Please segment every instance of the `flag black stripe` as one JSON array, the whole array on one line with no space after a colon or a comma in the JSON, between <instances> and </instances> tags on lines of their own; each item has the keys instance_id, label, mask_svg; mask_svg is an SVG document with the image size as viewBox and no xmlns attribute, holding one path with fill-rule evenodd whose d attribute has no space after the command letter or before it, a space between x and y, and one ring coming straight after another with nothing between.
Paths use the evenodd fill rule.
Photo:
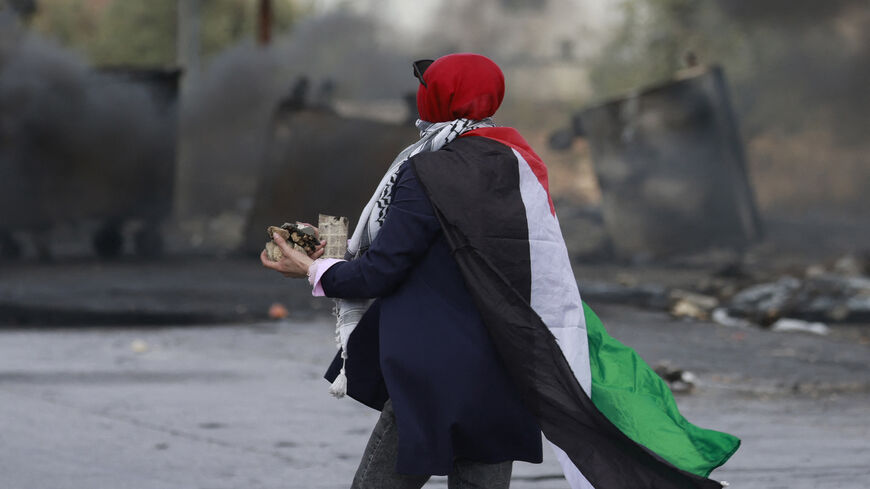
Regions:
<instances>
[{"instance_id":1,"label":"flag black stripe","mask_svg":"<svg viewBox=\"0 0 870 489\"><path fill-rule=\"evenodd\" d=\"M537 418L545 435L565 452L596 489L721 489L718 482L680 470L626 436L599 411L577 381L555 338L530 305L531 270L525 209L519 189L518 162L510 149L500 143L479 137L468 137L457 140L437 154L421 155L412 159L415 170L435 209L464 277L505 366L528 407Z\"/></svg>"}]
</instances>

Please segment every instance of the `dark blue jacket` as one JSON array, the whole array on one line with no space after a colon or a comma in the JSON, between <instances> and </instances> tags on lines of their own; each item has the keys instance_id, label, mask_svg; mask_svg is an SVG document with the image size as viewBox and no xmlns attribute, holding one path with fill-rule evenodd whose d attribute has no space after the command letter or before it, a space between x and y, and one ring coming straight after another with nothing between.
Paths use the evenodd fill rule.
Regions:
<instances>
[{"instance_id":1,"label":"dark blue jacket","mask_svg":"<svg viewBox=\"0 0 870 489\"><path fill-rule=\"evenodd\" d=\"M348 348L348 395L378 410L391 397L397 419L399 438L398 473L444 475L451 471L454 460L458 458L487 463L516 460L538 463L542 460L540 428L531 414L521 403L517 391L509 380L449 248L432 206L409 163L405 163L399 173L386 219L370 249L359 259L334 265L320 280L326 296L340 298L377 298L352 335ZM326 376L329 381L334 379L341 365L337 356Z\"/></svg>"}]
</instances>

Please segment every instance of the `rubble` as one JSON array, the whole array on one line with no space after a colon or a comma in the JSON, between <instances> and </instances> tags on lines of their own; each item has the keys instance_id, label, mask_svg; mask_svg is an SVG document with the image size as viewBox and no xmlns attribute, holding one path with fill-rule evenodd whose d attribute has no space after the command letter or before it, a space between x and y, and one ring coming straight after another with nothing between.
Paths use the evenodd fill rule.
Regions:
<instances>
[{"instance_id":1,"label":"rubble","mask_svg":"<svg viewBox=\"0 0 870 489\"><path fill-rule=\"evenodd\" d=\"M817 277L823 275L827 273L827 271L823 265L817 264L812 265L808 266L805 272L805 277Z\"/></svg>"},{"instance_id":2,"label":"rubble","mask_svg":"<svg viewBox=\"0 0 870 489\"><path fill-rule=\"evenodd\" d=\"M669 295L672 301L670 312L674 317L688 317L703 320L709 319L711 313L719 304L719 300L715 297L696 293L679 289L673 289Z\"/></svg>"},{"instance_id":3,"label":"rubble","mask_svg":"<svg viewBox=\"0 0 870 489\"><path fill-rule=\"evenodd\" d=\"M749 319L756 323L765 325L770 323L781 315L782 311L788 308L793 296L800 288L801 282L793 277L787 276L781 278L775 282L757 284L749 287L737 293L731 300L728 308L731 315L735 314Z\"/></svg>"},{"instance_id":4,"label":"rubble","mask_svg":"<svg viewBox=\"0 0 870 489\"><path fill-rule=\"evenodd\" d=\"M607 282L580 280L581 294L587 301L627 304L648 308L668 311L672 316L707 321L733 328L765 327L780 331L804 331L816 334L827 334L828 325L841 322L858 323L870 323L870 277L861 274L866 270L866 259L861 255L847 255L839 259L822 264L804 265L790 268L791 274L771 278L770 271L735 264L700 277L677 269L646 270L631 273L621 270L616 273L611 272ZM664 274L674 274L665 279Z\"/></svg>"},{"instance_id":5,"label":"rubble","mask_svg":"<svg viewBox=\"0 0 870 489\"><path fill-rule=\"evenodd\" d=\"M654 370L669 386L672 392L677 393L690 393L695 389L697 382L697 376L692 372L672 366L669 362L664 362L655 366Z\"/></svg>"},{"instance_id":6,"label":"rubble","mask_svg":"<svg viewBox=\"0 0 870 489\"><path fill-rule=\"evenodd\" d=\"M781 318L771 325L771 330L778 332L805 332L820 335L827 335L830 331L826 324L818 322L810 322L797 319L787 318Z\"/></svg>"},{"instance_id":7,"label":"rubble","mask_svg":"<svg viewBox=\"0 0 870 489\"><path fill-rule=\"evenodd\" d=\"M670 300L668 294L668 290L665 286L653 284L635 285L625 285L607 282L589 280L579 282L581 295L585 301L595 302L627 304L655 309L664 309L670 307Z\"/></svg>"},{"instance_id":8,"label":"rubble","mask_svg":"<svg viewBox=\"0 0 870 489\"><path fill-rule=\"evenodd\" d=\"M670 308L670 313L675 317L687 317L701 320L705 320L709 317L706 311L696 304L686 300L679 300Z\"/></svg>"},{"instance_id":9,"label":"rubble","mask_svg":"<svg viewBox=\"0 0 870 489\"><path fill-rule=\"evenodd\" d=\"M848 254L835 261L833 268L833 272L837 274L852 277L859 277L865 272L866 266L863 260L862 260L853 254Z\"/></svg>"},{"instance_id":10,"label":"rubble","mask_svg":"<svg viewBox=\"0 0 870 489\"><path fill-rule=\"evenodd\" d=\"M267 234L271 240L274 234L280 235L293 248L304 252L308 254L314 252L319 242L317 236L316 229L312 226L302 223L285 223L281 226L271 226L267 227ZM271 261L280 261L284 256L280 248L273 241L266 242L265 248L268 256Z\"/></svg>"},{"instance_id":11,"label":"rubble","mask_svg":"<svg viewBox=\"0 0 870 489\"><path fill-rule=\"evenodd\" d=\"M749 328L755 325L751 322L741 318L737 318L729 315L728 310L722 307L714 309L711 315L711 320L715 323L724 326L738 328Z\"/></svg>"},{"instance_id":12,"label":"rubble","mask_svg":"<svg viewBox=\"0 0 870 489\"><path fill-rule=\"evenodd\" d=\"M727 307L730 315L740 317L765 326L771 325L781 318L789 318L813 321L841 322L846 321L865 321L870 319L870 278L859 276L848 276L829 273L820 273L815 269L811 275L802 280L789 276L783 277L776 281L758 284L744 289L732 297Z\"/></svg>"}]
</instances>

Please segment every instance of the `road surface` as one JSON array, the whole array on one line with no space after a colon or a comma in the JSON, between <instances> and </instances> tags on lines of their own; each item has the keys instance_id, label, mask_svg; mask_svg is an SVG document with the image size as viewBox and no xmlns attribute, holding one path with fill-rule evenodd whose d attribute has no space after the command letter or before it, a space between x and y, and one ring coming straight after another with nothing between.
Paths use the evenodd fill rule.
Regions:
<instances>
[{"instance_id":1,"label":"road surface","mask_svg":"<svg viewBox=\"0 0 870 489\"><path fill-rule=\"evenodd\" d=\"M348 399L331 399L321 375L335 351L330 317L311 315L279 322L175 327L26 328L0 330L0 489L276 489L280 488L333 489L348 487L377 413ZM863 332L836 329L830 337L730 329L706 323L677 321L666 314L608 305L598 310L613 335L636 348L652 365L664 361L696 372L701 383L694 393L677 396L685 417L701 426L730 432L743 439L743 446L727 465L712 474L740 489L865 488L870 477L870 352ZM515 463L513 488L555 489L567 487L552 454L545 450L544 464ZM445 478L433 478L427 487L446 487Z\"/></svg>"}]
</instances>

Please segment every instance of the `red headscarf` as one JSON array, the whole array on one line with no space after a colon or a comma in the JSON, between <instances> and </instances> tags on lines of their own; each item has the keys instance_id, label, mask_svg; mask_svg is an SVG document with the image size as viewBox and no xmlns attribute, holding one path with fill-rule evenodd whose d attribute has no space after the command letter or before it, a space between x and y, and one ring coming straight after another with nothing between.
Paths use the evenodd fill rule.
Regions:
<instances>
[{"instance_id":1,"label":"red headscarf","mask_svg":"<svg viewBox=\"0 0 870 489\"><path fill-rule=\"evenodd\" d=\"M417 107L421 119L433 123L442 122L462 118L477 120L492 116L498 108L503 100L505 88L503 74L498 66L487 57L476 54L451 54L437 59L427 68L423 76L427 86L420 84L417 94Z\"/></svg>"}]
</instances>

